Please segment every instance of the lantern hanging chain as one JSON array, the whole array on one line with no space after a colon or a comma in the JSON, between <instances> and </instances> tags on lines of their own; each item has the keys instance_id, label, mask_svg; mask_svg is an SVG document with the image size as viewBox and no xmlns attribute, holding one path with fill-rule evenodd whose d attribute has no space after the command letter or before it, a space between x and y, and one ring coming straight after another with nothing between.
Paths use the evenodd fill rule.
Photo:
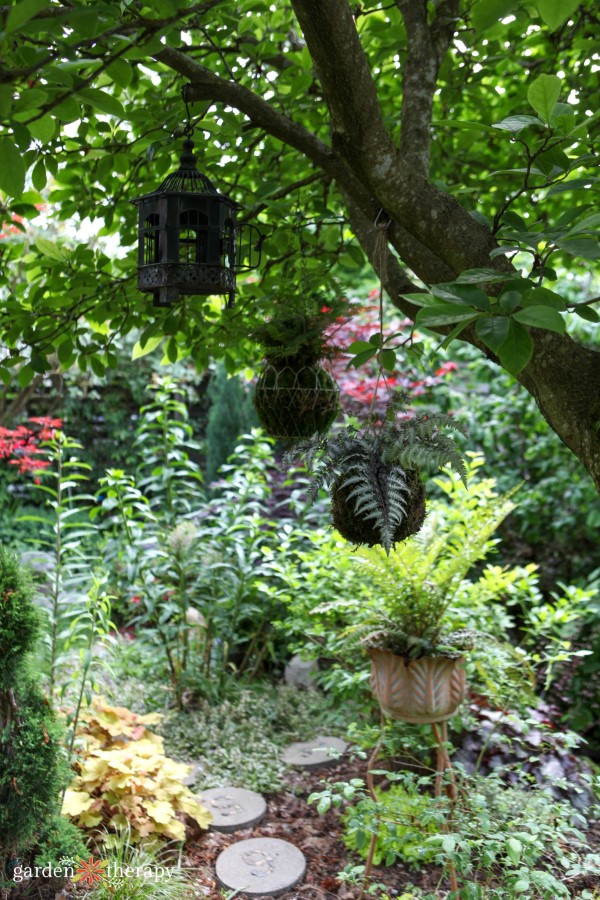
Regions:
<instances>
[{"instance_id":1,"label":"lantern hanging chain","mask_svg":"<svg viewBox=\"0 0 600 900\"><path fill-rule=\"evenodd\" d=\"M188 83L183 86L182 91L182 98L185 106L187 118L187 123L184 129L184 134L187 138L191 138L194 132L194 127L192 123L192 118L190 108L187 97L188 89L192 86Z\"/></svg>"}]
</instances>

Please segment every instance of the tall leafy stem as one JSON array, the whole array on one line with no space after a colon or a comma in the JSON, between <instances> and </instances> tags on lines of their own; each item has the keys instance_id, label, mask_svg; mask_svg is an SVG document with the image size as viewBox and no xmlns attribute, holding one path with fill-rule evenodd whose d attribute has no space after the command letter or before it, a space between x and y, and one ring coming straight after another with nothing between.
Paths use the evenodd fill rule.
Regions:
<instances>
[{"instance_id":1,"label":"tall leafy stem","mask_svg":"<svg viewBox=\"0 0 600 900\"><path fill-rule=\"evenodd\" d=\"M90 574L97 559L93 551L94 531L87 514L94 498L82 491L90 467L75 455L82 448L81 444L61 431L57 431L42 445L46 448L48 467L40 470L33 489L45 494L46 508L50 510L50 518L39 515L26 515L21 519L41 525L39 534L32 542L49 554L52 561L49 574L48 611L50 626L47 638L47 653L46 662L50 693L53 697L59 678L59 671L64 662L72 623L80 609L78 602L73 604L73 594L78 595L77 599L86 594L90 583Z\"/></svg>"},{"instance_id":2,"label":"tall leafy stem","mask_svg":"<svg viewBox=\"0 0 600 900\"><path fill-rule=\"evenodd\" d=\"M154 393L154 401L141 409L135 442L141 460L137 477L139 488L149 498L151 508L160 507L162 517L168 526L175 527L180 516L189 514L198 502L198 492L202 483L202 476L197 464L190 459L190 452L199 451L201 446L194 440L187 407L182 397L179 385L174 379L164 377L155 380L151 388Z\"/></svg>"}]
</instances>

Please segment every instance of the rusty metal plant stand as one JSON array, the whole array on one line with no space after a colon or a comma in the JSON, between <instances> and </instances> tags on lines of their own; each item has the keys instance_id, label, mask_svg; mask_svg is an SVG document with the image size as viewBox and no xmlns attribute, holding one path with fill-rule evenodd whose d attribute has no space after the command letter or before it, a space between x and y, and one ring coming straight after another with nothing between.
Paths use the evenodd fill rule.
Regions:
<instances>
[{"instance_id":1,"label":"rusty metal plant stand","mask_svg":"<svg viewBox=\"0 0 600 900\"><path fill-rule=\"evenodd\" d=\"M447 720L430 723L435 741L436 751L436 769L434 793L435 798L442 796L442 787L445 773L448 773L448 781L445 788L448 797L453 804L457 797L457 788L453 768L448 751L448 735ZM372 773L376 763L383 739L383 730L385 718L382 710L381 715L381 726L382 732L378 742L368 761L366 777L367 787L373 801L377 804L377 796L375 791ZM379 834L379 828L371 838L364 874L363 883L359 900L364 899L367 880L372 870L373 860L376 844ZM448 865L448 875L452 891L458 892L458 884L454 865L451 861ZM448 831L448 823L443 830Z\"/></svg>"}]
</instances>

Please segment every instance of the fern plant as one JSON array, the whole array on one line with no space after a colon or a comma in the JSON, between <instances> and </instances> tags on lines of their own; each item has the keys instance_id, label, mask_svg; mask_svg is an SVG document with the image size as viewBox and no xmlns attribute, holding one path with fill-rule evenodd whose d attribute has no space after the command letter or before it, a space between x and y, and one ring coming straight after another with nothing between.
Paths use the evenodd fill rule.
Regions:
<instances>
[{"instance_id":1,"label":"fern plant","mask_svg":"<svg viewBox=\"0 0 600 900\"><path fill-rule=\"evenodd\" d=\"M386 649L406 659L416 659L434 655L456 658L472 645L476 635L460 621L453 623L454 629L448 626L448 611L472 566L486 556L496 540L493 536L501 522L513 510L512 491L500 497L495 493L493 480L473 478L483 461L481 457L472 457L464 469L470 483L469 502L465 502L466 493L462 478L449 469L445 469L445 478L436 482L454 503L446 509L443 521L434 513L430 522L418 537L404 543L388 555L380 546L362 551L357 561L366 576L376 600L373 607L357 622L346 628L346 637L359 641L366 647Z\"/></svg>"},{"instance_id":2,"label":"fern plant","mask_svg":"<svg viewBox=\"0 0 600 900\"><path fill-rule=\"evenodd\" d=\"M300 298L295 308L287 306L274 317L253 332L254 339L263 346L265 353L265 364L256 386L254 403L260 423L270 436L286 439L303 439L328 430L340 411L338 387L334 379L318 362L324 358L335 356L338 351L329 344L327 329L334 319L336 309L327 304L317 292Z\"/></svg>"},{"instance_id":3,"label":"fern plant","mask_svg":"<svg viewBox=\"0 0 600 900\"><path fill-rule=\"evenodd\" d=\"M465 463L449 431L463 432L463 428L448 415L423 415L399 418L400 406L391 405L384 423L378 426L361 430L350 426L331 437L315 436L297 446L305 458L308 468L313 470L313 481L308 498L313 500L323 485L331 487L333 524L345 539L356 545L382 545L387 555L395 544L418 532L425 518L425 489L420 472L421 467L440 468L449 464L465 482L466 476Z\"/></svg>"}]
</instances>

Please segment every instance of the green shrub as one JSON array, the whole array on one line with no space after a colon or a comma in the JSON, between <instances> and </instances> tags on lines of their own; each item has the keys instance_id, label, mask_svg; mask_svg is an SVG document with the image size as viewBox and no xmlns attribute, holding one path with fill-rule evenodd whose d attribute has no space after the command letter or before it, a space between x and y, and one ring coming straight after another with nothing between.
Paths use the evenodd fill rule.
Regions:
<instances>
[{"instance_id":1,"label":"green shrub","mask_svg":"<svg viewBox=\"0 0 600 900\"><path fill-rule=\"evenodd\" d=\"M378 833L372 862L377 866L383 864L389 867L399 860L416 867L431 862L435 857L435 850L425 843L427 836L436 832L438 826L431 824L427 826L422 825L423 814L430 804L429 798L403 786L396 784L378 794L376 803L371 797L366 797L345 811L343 818L344 830L343 840L348 848L357 851L363 858L367 859L372 833Z\"/></svg>"},{"instance_id":2,"label":"green shrub","mask_svg":"<svg viewBox=\"0 0 600 900\"><path fill-rule=\"evenodd\" d=\"M40 638L40 618L32 600L32 589L15 556L0 546L0 757L2 764L0 771L0 875L9 871L17 857L32 858L47 851L55 858L64 855L61 841L65 842L65 849L81 848L74 827L64 824L49 831L49 824L58 813L60 792L70 777L61 745L63 731L40 688L28 654Z\"/></svg>"},{"instance_id":3,"label":"green shrub","mask_svg":"<svg viewBox=\"0 0 600 900\"><path fill-rule=\"evenodd\" d=\"M244 387L239 376L227 376L224 365L219 362L211 379L208 391L208 397L211 403L208 414L205 439L205 480L208 485L215 479L220 468L233 453L241 435L245 434L258 425L258 421L252 402L252 392Z\"/></svg>"}]
</instances>

